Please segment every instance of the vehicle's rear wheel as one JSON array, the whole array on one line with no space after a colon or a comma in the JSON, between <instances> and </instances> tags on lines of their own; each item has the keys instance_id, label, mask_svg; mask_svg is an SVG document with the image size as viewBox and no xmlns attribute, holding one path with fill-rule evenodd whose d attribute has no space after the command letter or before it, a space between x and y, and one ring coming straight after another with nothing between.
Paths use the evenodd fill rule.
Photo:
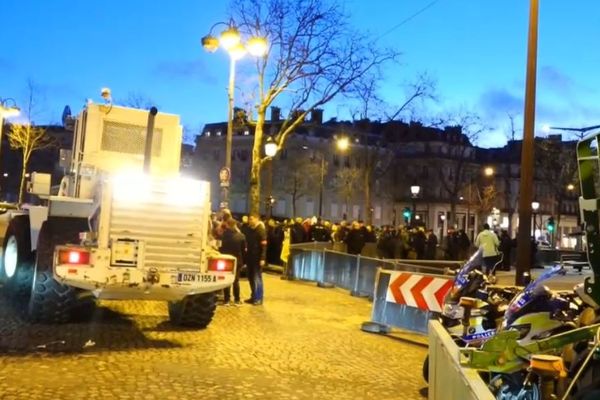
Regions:
<instances>
[{"instance_id":1,"label":"vehicle's rear wheel","mask_svg":"<svg viewBox=\"0 0 600 400\"><path fill-rule=\"evenodd\" d=\"M176 325L202 329L207 327L210 323L214 315L216 307L216 298L215 293L203 293L205 294L189 295L180 301L168 303L169 315L171 322Z\"/></svg>"},{"instance_id":2,"label":"vehicle's rear wheel","mask_svg":"<svg viewBox=\"0 0 600 400\"><path fill-rule=\"evenodd\" d=\"M78 233L87 230L87 224L85 220L70 218L51 218L44 222L40 231L37 245L35 270L29 303L28 312L29 319L35 322L50 323L65 323L80 315L82 311L88 313L94 308L95 300L90 293L61 283L54 279L53 270L53 260L55 246L78 242Z\"/></svg>"},{"instance_id":3,"label":"vehicle's rear wheel","mask_svg":"<svg viewBox=\"0 0 600 400\"><path fill-rule=\"evenodd\" d=\"M31 250L30 227L29 217L26 215L20 215L11 220L6 232L3 243L2 263L0 265L0 280L4 283L4 287L9 298L16 303L22 303L26 304L29 297L33 276L34 254Z\"/></svg>"}]
</instances>

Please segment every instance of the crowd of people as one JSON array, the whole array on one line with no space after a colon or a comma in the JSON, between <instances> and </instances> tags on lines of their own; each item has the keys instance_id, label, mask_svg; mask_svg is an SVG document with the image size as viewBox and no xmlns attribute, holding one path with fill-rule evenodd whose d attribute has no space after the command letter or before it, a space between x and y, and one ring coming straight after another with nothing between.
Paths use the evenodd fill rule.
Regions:
<instances>
[{"instance_id":1,"label":"crowd of people","mask_svg":"<svg viewBox=\"0 0 600 400\"><path fill-rule=\"evenodd\" d=\"M489 273L494 265L501 263L495 268L509 270L511 263L513 250L516 246L515 242L504 229L494 233L486 223L473 242L463 229L450 229L441 242L433 230L420 226L412 227L387 225L377 228L357 220L351 222L343 221L335 223L315 217L307 219L299 218L281 221L271 219L261 220L258 215L243 216L240 221L236 221L229 210L213 214L211 232L213 237L220 242L220 251L236 257L238 266L236 279L233 285L233 304L241 304L239 282L239 272L242 266L246 266L251 295L245 302L250 304L259 305L263 303L264 292L262 278L262 269L267 264L284 266L287 261L291 244L315 242L331 242L337 250L341 250L353 255L364 254L366 245L374 253L369 255L385 259L466 260L476 248L483 248L484 264ZM228 288L224 294L224 300L228 305L231 301L231 295ZM532 244L532 257L535 258L535 244Z\"/></svg>"}]
</instances>

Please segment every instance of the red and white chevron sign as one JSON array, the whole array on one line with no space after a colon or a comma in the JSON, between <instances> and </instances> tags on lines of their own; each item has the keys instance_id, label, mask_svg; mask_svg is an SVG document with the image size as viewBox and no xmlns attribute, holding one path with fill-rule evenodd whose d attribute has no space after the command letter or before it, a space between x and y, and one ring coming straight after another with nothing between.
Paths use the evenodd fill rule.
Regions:
<instances>
[{"instance_id":1,"label":"red and white chevron sign","mask_svg":"<svg viewBox=\"0 0 600 400\"><path fill-rule=\"evenodd\" d=\"M444 298L453 285L453 281L450 279L434 277L404 272L392 272L390 278L390 283L387 290L386 301L405 305L427 311L442 312Z\"/></svg>"}]
</instances>

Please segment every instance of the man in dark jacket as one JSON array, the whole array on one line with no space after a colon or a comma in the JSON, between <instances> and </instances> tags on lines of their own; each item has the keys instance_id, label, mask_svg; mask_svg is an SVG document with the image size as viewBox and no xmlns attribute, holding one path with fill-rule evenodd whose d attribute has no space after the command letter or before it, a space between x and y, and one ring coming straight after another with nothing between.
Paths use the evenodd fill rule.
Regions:
<instances>
[{"instance_id":1,"label":"man in dark jacket","mask_svg":"<svg viewBox=\"0 0 600 400\"><path fill-rule=\"evenodd\" d=\"M251 297L244 302L255 305L263 305L263 293L262 270L266 262L266 257L267 239L265 227L260 221L258 215L252 213L248 220L250 229L246 235L247 250L245 259L248 272L248 278L251 290Z\"/></svg>"},{"instance_id":2,"label":"man in dark jacket","mask_svg":"<svg viewBox=\"0 0 600 400\"><path fill-rule=\"evenodd\" d=\"M347 250L348 254L356 255L360 254L364 246L366 241L364 231L360 226L359 222L353 221L352 226L345 239L345 242L347 246Z\"/></svg>"},{"instance_id":3,"label":"man in dark jacket","mask_svg":"<svg viewBox=\"0 0 600 400\"><path fill-rule=\"evenodd\" d=\"M239 276L241 267L244 263L243 257L246 247L246 241L244 236L238 228L237 223L232 217L225 222L221 240L221 253L230 255L236 257L237 262L235 274L235 278L233 284L233 289L234 303L237 305L241 304L240 295ZM224 304L229 306L231 299L231 292L229 287L224 290Z\"/></svg>"},{"instance_id":4,"label":"man in dark jacket","mask_svg":"<svg viewBox=\"0 0 600 400\"><path fill-rule=\"evenodd\" d=\"M311 241L320 242L327 242L331 241L331 234L322 222L321 218L318 218L316 223L311 228L310 233Z\"/></svg>"}]
</instances>

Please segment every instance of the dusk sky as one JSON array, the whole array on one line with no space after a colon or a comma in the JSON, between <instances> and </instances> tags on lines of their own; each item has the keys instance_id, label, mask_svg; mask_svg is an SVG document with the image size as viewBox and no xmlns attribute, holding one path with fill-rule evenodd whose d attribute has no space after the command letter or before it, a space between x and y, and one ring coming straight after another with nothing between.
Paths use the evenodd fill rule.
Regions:
<instances>
[{"instance_id":1,"label":"dusk sky","mask_svg":"<svg viewBox=\"0 0 600 400\"><path fill-rule=\"evenodd\" d=\"M40 108L35 116L35 123L59 122L65 104L78 114L88 97L100 102L100 87L110 87L117 102L133 92L152 99L162 111L181 115L183 124L197 132L207 122L225 121L227 114L226 90L228 75L228 58L225 52L205 53L199 42L214 22L227 20L227 1L184 0L161 2L107 0L100 2L56 0L2 0L2 46L0 50L0 98L12 97L24 105L27 79L31 78L39 87ZM403 53L400 65L387 69L382 95L391 105L403 102L403 85L425 71L437 81L437 102L425 105L418 110L424 121L441 112L469 109L479 113L491 130L478 143L486 147L504 145L508 113L520 116L523 111L528 10L528 0L437 0L371 0L349 0L344 3L356 27L380 37L381 45L394 47ZM541 136L543 125L579 127L600 124L600 75L596 69L600 63L600 52L596 51L600 34L600 1L584 0L570 3L554 0L540 0L540 20L538 62L537 128ZM347 118L341 99L325 109L325 120L332 117ZM250 69L244 66L250 60L242 60L238 80L242 82ZM522 119L518 117L518 129L522 129Z\"/></svg>"}]
</instances>

